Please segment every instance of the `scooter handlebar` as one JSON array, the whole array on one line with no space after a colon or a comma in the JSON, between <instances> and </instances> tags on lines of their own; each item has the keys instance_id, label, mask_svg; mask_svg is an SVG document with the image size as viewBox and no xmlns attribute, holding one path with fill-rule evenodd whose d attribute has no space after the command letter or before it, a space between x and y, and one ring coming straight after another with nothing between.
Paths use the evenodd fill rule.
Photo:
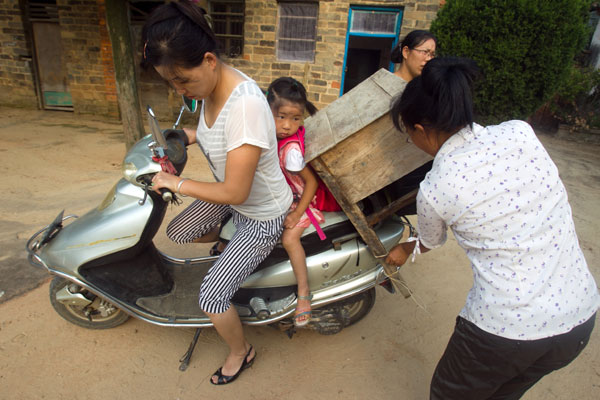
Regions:
<instances>
[{"instance_id":1,"label":"scooter handlebar","mask_svg":"<svg viewBox=\"0 0 600 400\"><path fill-rule=\"evenodd\" d=\"M163 201L168 202L172 201L173 195L173 193L169 190L165 188L160 188L159 190L161 194Z\"/></svg>"}]
</instances>

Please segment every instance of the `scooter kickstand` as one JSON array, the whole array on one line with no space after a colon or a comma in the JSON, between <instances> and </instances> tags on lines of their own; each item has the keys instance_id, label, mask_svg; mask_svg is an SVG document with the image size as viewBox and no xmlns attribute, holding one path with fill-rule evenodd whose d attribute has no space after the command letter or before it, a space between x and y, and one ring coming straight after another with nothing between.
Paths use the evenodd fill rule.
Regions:
<instances>
[{"instance_id":1,"label":"scooter kickstand","mask_svg":"<svg viewBox=\"0 0 600 400\"><path fill-rule=\"evenodd\" d=\"M188 366L193 352L197 343L202 328L197 328L193 338L186 353L184 355L179 361L180 361L180 365L179 369L180 371L184 371L186 370Z\"/></svg>"}]
</instances>

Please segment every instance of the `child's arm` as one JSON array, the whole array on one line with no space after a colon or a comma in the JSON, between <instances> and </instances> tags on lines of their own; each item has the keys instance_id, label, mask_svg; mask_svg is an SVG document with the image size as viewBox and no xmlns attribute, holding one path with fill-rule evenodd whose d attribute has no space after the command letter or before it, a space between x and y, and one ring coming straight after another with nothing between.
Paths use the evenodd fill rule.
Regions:
<instances>
[{"instance_id":1,"label":"child's arm","mask_svg":"<svg viewBox=\"0 0 600 400\"><path fill-rule=\"evenodd\" d=\"M298 173L304 182L304 189L301 197L295 210L289 213L284 223L286 228L291 228L295 227L308 207L314 196L318 187L318 182L316 177L310 167L306 166Z\"/></svg>"}]
</instances>

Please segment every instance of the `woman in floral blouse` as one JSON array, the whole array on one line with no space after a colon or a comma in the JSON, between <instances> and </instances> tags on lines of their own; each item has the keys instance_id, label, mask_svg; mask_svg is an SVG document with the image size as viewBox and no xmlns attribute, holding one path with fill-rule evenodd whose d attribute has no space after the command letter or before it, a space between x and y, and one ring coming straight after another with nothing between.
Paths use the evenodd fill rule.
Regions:
<instances>
[{"instance_id":1,"label":"woman in floral blouse","mask_svg":"<svg viewBox=\"0 0 600 400\"><path fill-rule=\"evenodd\" d=\"M598 290L579 245L565 188L555 165L529 125L522 121L509 121L493 126L483 127L473 122L471 84L477 73L474 63L466 59L432 59L424 68L422 75L413 79L392 106L391 114L397 128L407 134L415 145L434 157L433 167L421 184L417 199L419 236L397 246L390 251L387 261L394 265L403 265L409 256L441 246L445 241L448 226L469 258L474 275L474 284L458 317L454 332L436 369L431 384L431 399L517 399L546 374L565 366L578 356L589 340L600 301Z\"/></svg>"}]
</instances>

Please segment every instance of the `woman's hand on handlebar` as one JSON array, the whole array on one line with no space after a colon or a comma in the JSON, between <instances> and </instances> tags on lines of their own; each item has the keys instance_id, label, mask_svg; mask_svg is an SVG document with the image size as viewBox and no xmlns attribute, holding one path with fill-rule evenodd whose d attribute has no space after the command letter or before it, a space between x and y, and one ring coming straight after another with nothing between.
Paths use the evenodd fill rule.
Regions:
<instances>
[{"instance_id":1,"label":"woman's hand on handlebar","mask_svg":"<svg viewBox=\"0 0 600 400\"><path fill-rule=\"evenodd\" d=\"M160 193L160 189L163 188L167 189L176 194L177 185L182 178L165 172L160 170L152 179L152 188L155 192Z\"/></svg>"}]
</instances>

